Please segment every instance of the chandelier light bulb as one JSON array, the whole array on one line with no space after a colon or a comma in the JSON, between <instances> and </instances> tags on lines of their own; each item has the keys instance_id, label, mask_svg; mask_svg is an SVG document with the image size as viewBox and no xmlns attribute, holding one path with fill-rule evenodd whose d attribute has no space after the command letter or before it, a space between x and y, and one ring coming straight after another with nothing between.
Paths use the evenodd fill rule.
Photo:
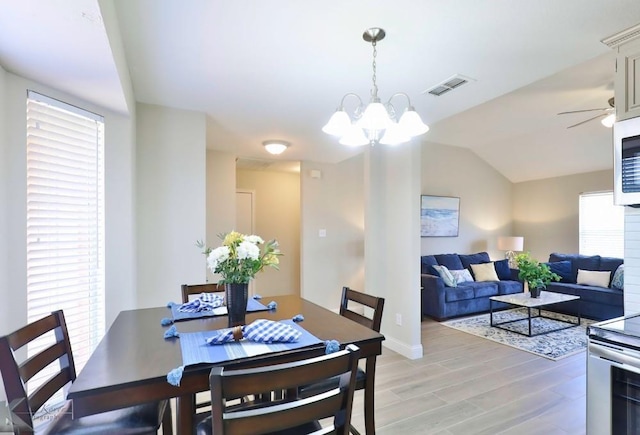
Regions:
<instances>
[{"instance_id":1,"label":"chandelier light bulb","mask_svg":"<svg viewBox=\"0 0 640 435\"><path fill-rule=\"evenodd\" d=\"M353 147L366 145L370 143L369 138L365 135L363 130L353 123L347 132L339 141L340 144Z\"/></svg>"}]
</instances>

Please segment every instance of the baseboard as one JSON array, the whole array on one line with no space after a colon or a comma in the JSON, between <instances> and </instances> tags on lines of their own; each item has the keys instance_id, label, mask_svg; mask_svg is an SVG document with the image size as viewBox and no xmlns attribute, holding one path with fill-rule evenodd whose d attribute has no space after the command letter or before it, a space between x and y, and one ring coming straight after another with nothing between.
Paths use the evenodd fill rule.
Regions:
<instances>
[{"instance_id":1,"label":"baseboard","mask_svg":"<svg viewBox=\"0 0 640 435\"><path fill-rule=\"evenodd\" d=\"M382 342L383 346L409 359L419 359L423 357L423 348L421 344L420 345L410 346L391 337L386 336L384 341Z\"/></svg>"}]
</instances>

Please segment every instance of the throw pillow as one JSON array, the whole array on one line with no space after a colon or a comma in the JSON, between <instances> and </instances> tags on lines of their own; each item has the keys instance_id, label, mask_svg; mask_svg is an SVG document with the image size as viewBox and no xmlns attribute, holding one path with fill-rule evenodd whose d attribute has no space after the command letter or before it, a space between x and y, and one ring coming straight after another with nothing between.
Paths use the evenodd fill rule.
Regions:
<instances>
[{"instance_id":1,"label":"throw pillow","mask_svg":"<svg viewBox=\"0 0 640 435\"><path fill-rule=\"evenodd\" d=\"M446 287L457 287L457 283L455 278L454 277L450 272L446 266L444 266L434 265L433 268L437 271L439 275L442 279Z\"/></svg>"},{"instance_id":2,"label":"throw pillow","mask_svg":"<svg viewBox=\"0 0 640 435\"><path fill-rule=\"evenodd\" d=\"M427 255L425 256L421 256L421 273L424 274L438 275L433 266L438 265L437 261L433 255Z\"/></svg>"},{"instance_id":3,"label":"throw pillow","mask_svg":"<svg viewBox=\"0 0 640 435\"><path fill-rule=\"evenodd\" d=\"M498 261L494 262L495 270L499 280L512 280L511 271L509 264L508 259Z\"/></svg>"},{"instance_id":4,"label":"throw pillow","mask_svg":"<svg viewBox=\"0 0 640 435\"><path fill-rule=\"evenodd\" d=\"M474 264L470 264L471 269L472 267L473 274L475 277L475 281L479 282L488 281L499 281L495 268L494 263L490 262L491 263Z\"/></svg>"},{"instance_id":5,"label":"throw pillow","mask_svg":"<svg viewBox=\"0 0 640 435\"><path fill-rule=\"evenodd\" d=\"M467 255L460 254L459 257L463 267L469 269L472 264L488 263L490 262L490 258L487 252L479 252L479 253Z\"/></svg>"},{"instance_id":6,"label":"throw pillow","mask_svg":"<svg viewBox=\"0 0 640 435\"><path fill-rule=\"evenodd\" d=\"M560 276L562 282L571 282L572 272L572 266L571 261L567 260L563 260L565 261L561 261L544 263L550 268L551 272L555 273Z\"/></svg>"},{"instance_id":7,"label":"throw pillow","mask_svg":"<svg viewBox=\"0 0 640 435\"><path fill-rule=\"evenodd\" d=\"M462 269L458 270L449 270L449 271L453 276L455 279L457 284L459 284L465 282L473 282L474 280L470 273L468 269Z\"/></svg>"},{"instance_id":8,"label":"throw pillow","mask_svg":"<svg viewBox=\"0 0 640 435\"><path fill-rule=\"evenodd\" d=\"M607 271L598 271L586 270L578 269L577 280L577 284L604 287L608 287L610 278L611 272Z\"/></svg>"},{"instance_id":9,"label":"throw pillow","mask_svg":"<svg viewBox=\"0 0 640 435\"><path fill-rule=\"evenodd\" d=\"M622 290L624 289L624 264L621 264L616 270L614 274L613 278L611 282L611 288Z\"/></svg>"}]
</instances>

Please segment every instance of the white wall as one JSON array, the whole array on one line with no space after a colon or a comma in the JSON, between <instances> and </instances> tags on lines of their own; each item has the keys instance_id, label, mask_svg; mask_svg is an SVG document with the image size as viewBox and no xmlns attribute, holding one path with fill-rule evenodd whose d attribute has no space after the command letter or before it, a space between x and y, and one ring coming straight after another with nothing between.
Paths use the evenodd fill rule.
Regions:
<instances>
[{"instance_id":1,"label":"white wall","mask_svg":"<svg viewBox=\"0 0 640 435\"><path fill-rule=\"evenodd\" d=\"M420 206L421 172L420 167L421 145L412 143L396 147L374 146L365 151L365 287L367 293L386 298L381 331L386 337L384 345L409 358L421 358L423 351L421 343L420 262Z\"/></svg>"},{"instance_id":2,"label":"white wall","mask_svg":"<svg viewBox=\"0 0 640 435\"><path fill-rule=\"evenodd\" d=\"M511 219L512 183L468 149L427 142L422 145L421 163L422 179L421 194L428 195L460 197L460 217L458 237L421 237L421 255L450 253L469 254L487 250L493 259L504 258L504 252L498 251L496 245L497 237L503 235L512 235Z\"/></svg>"},{"instance_id":3,"label":"white wall","mask_svg":"<svg viewBox=\"0 0 640 435\"><path fill-rule=\"evenodd\" d=\"M527 182L518 183L513 185L513 227L516 234L524 237L524 248L531 253L533 257L541 261L547 261L550 253L554 252L567 253L579 253L579 194L586 192L613 190L613 174L612 170L594 172Z\"/></svg>"},{"instance_id":4,"label":"white wall","mask_svg":"<svg viewBox=\"0 0 640 435\"><path fill-rule=\"evenodd\" d=\"M137 285L138 307L162 306L171 301L180 301L180 284L204 282L205 274L201 252L195 245L196 241L203 238L206 230L205 214L206 202L206 130L204 114L143 104L137 104L137 153L136 157L137 209Z\"/></svg>"},{"instance_id":5,"label":"white wall","mask_svg":"<svg viewBox=\"0 0 640 435\"><path fill-rule=\"evenodd\" d=\"M268 268L258 274L254 281L254 291L263 296L273 296L289 294L300 295L300 177L298 173L267 171L238 170L236 188L254 191L254 233L260 236L265 240L276 239L283 254L280 258L279 270Z\"/></svg>"},{"instance_id":6,"label":"white wall","mask_svg":"<svg viewBox=\"0 0 640 435\"><path fill-rule=\"evenodd\" d=\"M364 285L364 158L362 154L334 165L311 162L302 162L300 175L301 189L301 296L326 308L335 310L339 308L342 286L348 286L360 291L368 292ZM320 178L311 178L311 170L320 171ZM321 229L326 230L326 237L318 237Z\"/></svg>"},{"instance_id":7,"label":"white wall","mask_svg":"<svg viewBox=\"0 0 640 435\"><path fill-rule=\"evenodd\" d=\"M217 247L220 243L219 234L224 234L235 228L236 200L236 156L230 153L217 151L207 150L206 157L206 244L210 247ZM207 282L217 282L219 278L207 271ZM206 262L203 257L202 267L206 269ZM188 284L198 284L194 282Z\"/></svg>"}]
</instances>

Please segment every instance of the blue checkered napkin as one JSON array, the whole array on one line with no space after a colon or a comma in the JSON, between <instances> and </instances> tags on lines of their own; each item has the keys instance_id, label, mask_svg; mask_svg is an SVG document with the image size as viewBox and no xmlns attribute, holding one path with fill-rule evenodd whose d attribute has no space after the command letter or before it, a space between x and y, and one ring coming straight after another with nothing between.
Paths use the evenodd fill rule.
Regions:
<instances>
[{"instance_id":1,"label":"blue checkered napkin","mask_svg":"<svg viewBox=\"0 0 640 435\"><path fill-rule=\"evenodd\" d=\"M258 319L248 325L242 326L243 338L251 341L261 343L290 343L297 342L300 338L302 333L289 325L282 323L264 319ZM216 335L206 339L207 344L212 345L225 343L234 341L233 333L233 329L223 329Z\"/></svg>"},{"instance_id":2,"label":"blue checkered napkin","mask_svg":"<svg viewBox=\"0 0 640 435\"><path fill-rule=\"evenodd\" d=\"M186 303L182 304L177 311L190 313L206 311L210 311L223 305L224 299L222 295L214 293L201 293L198 298Z\"/></svg>"}]
</instances>

